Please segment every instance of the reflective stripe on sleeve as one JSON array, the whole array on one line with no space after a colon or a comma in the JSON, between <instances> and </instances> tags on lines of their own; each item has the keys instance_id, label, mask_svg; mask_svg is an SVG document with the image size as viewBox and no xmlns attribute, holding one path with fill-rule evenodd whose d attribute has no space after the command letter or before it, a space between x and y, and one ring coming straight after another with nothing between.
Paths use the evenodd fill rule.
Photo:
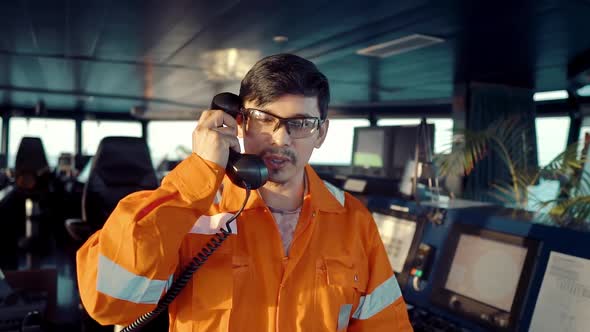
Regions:
<instances>
[{"instance_id":1,"label":"reflective stripe on sleeve","mask_svg":"<svg viewBox=\"0 0 590 332\"><path fill-rule=\"evenodd\" d=\"M339 312L337 330L340 330L348 327L350 314L352 310L353 305L351 304L344 304L340 306L340 310Z\"/></svg>"},{"instance_id":2,"label":"reflective stripe on sleeve","mask_svg":"<svg viewBox=\"0 0 590 332\"><path fill-rule=\"evenodd\" d=\"M166 291L168 291L172 285L174 281L174 274L171 274L169 277L165 286L166 287Z\"/></svg>"},{"instance_id":3,"label":"reflective stripe on sleeve","mask_svg":"<svg viewBox=\"0 0 590 332\"><path fill-rule=\"evenodd\" d=\"M111 297L136 303L147 304L156 304L160 298L169 281L170 280L154 280L141 276L133 274L103 255L99 255L99 259L97 281L97 291L105 294Z\"/></svg>"},{"instance_id":4,"label":"reflective stripe on sleeve","mask_svg":"<svg viewBox=\"0 0 590 332\"><path fill-rule=\"evenodd\" d=\"M392 276L376 288L372 293L365 296L361 296L357 310L353 314L352 318L359 319L367 319L373 316L394 302L402 296L400 288L394 275Z\"/></svg>"}]
</instances>

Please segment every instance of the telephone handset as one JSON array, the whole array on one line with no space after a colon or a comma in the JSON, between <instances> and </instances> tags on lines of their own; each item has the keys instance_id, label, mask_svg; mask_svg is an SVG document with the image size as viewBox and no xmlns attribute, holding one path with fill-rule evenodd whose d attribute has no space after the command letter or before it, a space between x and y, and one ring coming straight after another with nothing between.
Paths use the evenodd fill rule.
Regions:
<instances>
[{"instance_id":1,"label":"telephone handset","mask_svg":"<svg viewBox=\"0 0 590 332\"><path fill-rule=\"evenodd\" d=\"M268 178L268 169L260 157L252 154L242 154L230 149L228 162L226 168L226 173L233 183L243 188L247 186L251 189L255 190L264 185ZM242 106L242 102L240 97L232 93L226 92L215 95L211 103L211 109L220 109L231 115L235 119L239 113Z\"/></svg>"},{"instance_id":2,"label":"telephone handset","mask_svg":"<svg viewBox=\"0 0 590 332\"><path fill-rule=\"evenodd\" d=\"M231 149L226 169L226 173L233 183L241 187L246 189L246 195L241 207L225 224L225 228L220 228L218 233L214 234L210 240L190 262L173 282L169 289L158 302L155 309L149 312L144 314L128 326L120 331L125 332L139 331L157 316L165 311L169 305L179 294L189 281L193 275L223 243L229 236L232 232L230 225L242 212L249 198L251 190L254 190L262 186L266 181L268 177L268 170L260 157L250 154L241 154ZM221 109L235 117L239 114L241 106L241 100L237 95L229 93L222 93L215 96L211 104L211 109Z\"/></svg>"}]
</instances>

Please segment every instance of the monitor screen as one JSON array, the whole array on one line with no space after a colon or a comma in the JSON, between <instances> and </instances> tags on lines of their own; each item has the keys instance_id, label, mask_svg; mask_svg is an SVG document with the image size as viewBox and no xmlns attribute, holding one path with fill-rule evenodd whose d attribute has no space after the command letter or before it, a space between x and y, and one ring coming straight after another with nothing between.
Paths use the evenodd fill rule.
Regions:
<instances>
[{"instance_id":1,"label":"monitor screen","mask_svg":"<svg viewBox=\"0 0 590 332\"><path fill-rule=\"evenodd\" d=\"M380 128L360 128L355 128L355 141L353 155L353 166L366 167L384 167L384 148L386 136L385 130Z\"/></svg>"},{"instance_id":2,"label":"monitor screen","mask_svg":"<svg viewBox=\"0 0 590 332\"><path fill-rule=\"evenodd\" d=\"M380 235L385 247L391 264L394 271L398 273L402 272L412 244L416 231L417 225L416 221L390 215L374 212L373 217L377 225Z\"/></svg>"},{"instance_id":3,"label":"monitor screen","mask_svg":"<svg viewBox=\"0 0 590 332\"><path fill-rule=\"evenodd\" d=\"M446 289L505 311L510 312L528 250L523 247L467 234L461 234L458 243L451 265L445 286Z\"/></svg>"},{"instance_id":4,"label":"monitor screen","mask_svg":"<svg viewBox=\"0 0 590 332\"><path fill-rule=\"evenodd\" d=\"M374 175L399 180L402 175L408 161L415 159L416 145L420 145L419 161L426 161L426 136L430 141L430 152L433 142L434 125L428 124L423 136L422 134L418 140L419 126L394 126L372 127L356 127L354 134L352 161L353 166L361 169L354 170L364 175Z\"/></svg>"},{"instance_id":5,"label":"monitor screen","mask_svg":"<svg viewBox=\"0 0 590 332\"><path fill-rule=\"evenodd\" d=\"M538 241L522 236L481 228L481 226L466 224L454 221L450 232L446 237L444 250L438 259L437 278L433 279L431 298L433 303L466 318L499 331L514 331L523 307L537 256Z\"/></svg>"}]
</instances>

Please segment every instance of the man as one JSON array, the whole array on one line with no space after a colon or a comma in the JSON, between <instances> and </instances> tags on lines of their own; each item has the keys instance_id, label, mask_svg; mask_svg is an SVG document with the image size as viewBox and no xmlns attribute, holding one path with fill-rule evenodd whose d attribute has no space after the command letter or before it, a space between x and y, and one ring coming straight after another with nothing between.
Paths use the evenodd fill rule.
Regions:
<instances>
[{"instance_id":1,"label":"man","mask_svg":"<svg viewBox=\"0 0 590 332\"><path fill-rule=\"evenodd\" d=\"M249 72L241 83L240 96L244 104L241 115L235 119L221 110L203 111L193 135L193 153L170 173L157 190L134 193L121 201L102 229L91 237L78 253L78 277L83 304L93 318L104 324L128 324L142 314L151 310L170 284L170 280L182 270L208 241L213 233L241 207L246 196L245 190L233 184L224 176L230 148L239 149L237 135L243 137L245 152L261 156L269 171L269 181L252 195L233 226L233 233L193 277L169 308L171 331L411 331L405 305L371 214L355 198L322 181L307 163L313 150L321 146L328 131L327 109L329 98L328 81L312 63L294 55L280 54L262 59Z\"/></svg>"}]
</instances>

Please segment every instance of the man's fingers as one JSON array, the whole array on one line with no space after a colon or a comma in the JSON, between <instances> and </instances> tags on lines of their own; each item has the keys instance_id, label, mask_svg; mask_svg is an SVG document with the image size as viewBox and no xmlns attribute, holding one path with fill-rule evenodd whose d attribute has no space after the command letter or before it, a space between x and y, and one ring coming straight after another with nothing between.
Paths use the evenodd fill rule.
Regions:
<instances>
[{"instance_id":1,"label":"man's fingers","mask_svg":"<svg viewBox=\"0 0 590 332\"><path fill-rule=\"evenodd\" d=\"M235 118L229 114L225 112L222 111L223 119L222 125L224 125L228 127L237 128L237 122Z\"/></svg>"},{"instance_id":2,"label":"man's fingers","mask_svg":"<svg viewBox=\"0 0 590 332\"><path fill-rule=\"evenodd\" d=\"M192 136L192 140L193 152L206 160L211 161L223 167L227 166L228 154L228 149L232 149L239 152L240 148L239 141L237 137L238 133L236 120L230 115L220 110L207 110L202 113Z\"/></svg>"},{"instance_id":3,"label":"man's fingers","mask_svg":"<svg viewBox=\"0 0 590 332\"><path fill-rule=\"evenodd\" d=\"M239 153L241 152L241 147L239 143L239 141L236 136L235 139L230 141L230 148Z\"/></svg>"},{"instance_id":4,"label":"man's fingers","mask_svg":"<svg viewBox=\"0 0 590 332\"><path fill-rule=\"evenodd\" d=\"M229 114L221 110L208 110L202 112L199 122L199 126L207 128L216 128L225 126L230 127L237 127L237 123L235 119Z\"/></svg>"},{"instance_id":5,"label":"man's fingers","mask_svg":"<svg viewBox=\"0 0 590 332\"><path fill-rule=\"evenodd\" d=\"M227 126L229 127L220 127L210 128L210 130L213 130L220 133L221 134L229 136L234 136L234 137L238 135L237 128L235 127L231 127Z\"/></svg>"}]
</instances>

